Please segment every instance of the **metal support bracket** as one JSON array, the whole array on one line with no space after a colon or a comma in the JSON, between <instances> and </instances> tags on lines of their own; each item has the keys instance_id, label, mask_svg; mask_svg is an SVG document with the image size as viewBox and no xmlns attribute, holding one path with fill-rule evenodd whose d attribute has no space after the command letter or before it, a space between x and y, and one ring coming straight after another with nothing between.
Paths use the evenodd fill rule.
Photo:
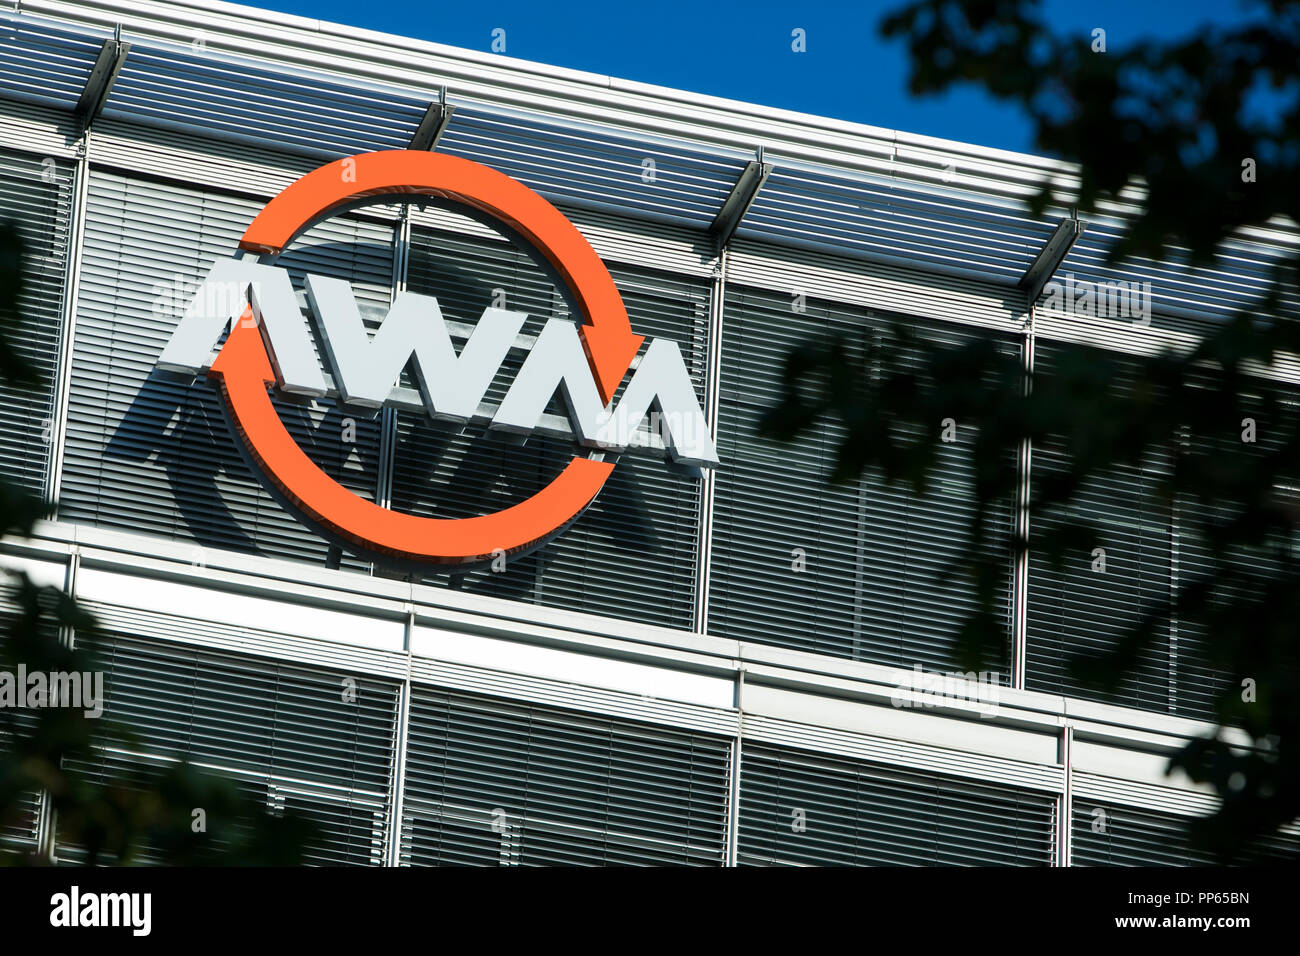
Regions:
<instances>
[{"instance_id":1,"label":"metal support bracket","mask_svg":"<svg viewBox=\"0 0 1300 956\"><path fill-rule=\"evenodd\" d=\"M757 158L748 163L709 228L709 232L716 237L720 249L725 247L740 224L773 169L772 165L764 161L762 147L757 150Z\"/></svg>"},{"instance_id":2,"label":"metal support bracket","mask_svg":"<svg viewBox=\"0 0 1300 956\"><path fill-rule=\"evenodd\" d=\"M1059 223L1029 268L1018 282L1018 287L1026 291L1027 301L1031 304L1036 301L1043 288L1055 273L1078 238L1084 231L1087 225L1074 216Z\"/></svg>"},{"instance_id":3,"label":"metal support bracket","mask_svg":"<svg viewBox=\"0 0 1300 956\"><path fill-rule=\"evenodd\" d=\"M438 99L430 104L411 139L408 148L412 150L434 150L438 143L448 126L456 107L446 104L446 86L440 89Z\"/></svg>"},{"instance_id":4,"label":"metal support bracket","mask_svg":"<svg viewBox=\"0 0 1300 956\"><path fill-rule=\"evenodd\" d=\"M104 41L74 110L74 114L82 130L87 129L104 107L130 50L130 44L121 39L121 25L115 29L114 37Z\"/></svg>"}]
</instances>

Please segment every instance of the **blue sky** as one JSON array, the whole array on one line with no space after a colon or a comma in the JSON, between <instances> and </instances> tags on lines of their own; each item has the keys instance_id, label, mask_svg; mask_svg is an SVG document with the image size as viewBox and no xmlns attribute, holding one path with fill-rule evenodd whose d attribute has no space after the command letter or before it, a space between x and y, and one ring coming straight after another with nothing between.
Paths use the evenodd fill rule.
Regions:
<instances>
[{"instance_id":1,"label":"blue sky","mask_svg":"<svg viewBox=\"0 0 1300 956\"><path fill-rule=\"evenodd\" d=\"M251 0L254 6L490 52L494 29L504 29L507 56L983 145L1031 152L1030 128L1018 111L968 88L937 98L915 99L907 94L905 57L901 43L881 41L876 28L883 13L901 6L904 0L860 0L856 2L722 2L718 0L610 0L553 5L530 0L482 0L434 4L409 0ZM1089 34L1094 27L1105 27L1111 49L1146 39L1179 36L1209 22L1225 24L1255 17L1258 6L1230 0L1046 0L1044 7L1058 29ZM793 29L805 30L808 51L796 54L790 49Z\"/></svg>"}]
</instances>

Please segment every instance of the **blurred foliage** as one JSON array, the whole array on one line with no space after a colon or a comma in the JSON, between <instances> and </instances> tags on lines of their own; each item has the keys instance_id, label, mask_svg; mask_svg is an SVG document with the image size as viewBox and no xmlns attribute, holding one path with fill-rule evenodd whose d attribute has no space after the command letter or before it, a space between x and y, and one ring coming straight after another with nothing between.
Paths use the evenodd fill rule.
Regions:
<instances>
[{"instance_id":1,"label":"blurred foliage","mask_svg":"<svg viewBox=\"0 0 1300 956\"><path fill-rule=\"evenodd\" d=\"M293 865L302 863L304 850L317 835L315 825L291 810L278 815L229 780L201 771L185 761L131 764L119 772L101 775L94 746L109 743L115 748L140 750L132 730L104 716L88 718L83 709L62 706L27 709L0 707L0 827L30 824L32 796L44 789L54 811L61 845L77 848L76 860L90 865L146 862L179 865ZM92 652L61 640L61 634L93 635L95 620L59 588L37 585L23 574L0 572L0 589L18 610L5 616L0 634L0 671L15 672L20 662L28 672L92 673L100 669ZM40 387L40 375L21 355L23 267L21 234L12 225L0 222L0 381L11 387ZM0 478L0 535L25 535L45 511L45 504ZM0 865L44 864L50 861L33 848L0 842ZM203 810L203 826L196 832L194 810Z\"/></svg>"},{"instance_id":2,"label":"blurred foliage","mask_svg":"<svg viewBox=\"0 0 1300 956\"><path fill-rule=\"evenodd\" d=\"M838 338L808 342L786 358L783 397L764 417L762 432L789 441L828 415L848 427L835 459L834 481L854 480L868 469L920 491L933 476L943 418L977 428L972 448L979 512L959 563L948 572L967 576L981 603L957 639L963 669L977 670L1000 657L1006 625L995 582L1008 571L989 540L1006 534L990 517L1017 494L1015 453L1025 441L1061 449L1067 467L1032 473L1029 540L1013 540L1017 555L1030 548L1056 566L1106 544L1104 529L1069 507L1092 480L1158 456L1171 466L1153 480L1158 501L1179 504L1179 534L1212 556L1199 574L1186 568L1178 592L1152 601L1106 656L1076 658L1071 674L1086 685L1112 694L1172 619L1207 634L1209 663L1230 677L1215 705L1220 728L1176 755L1171 765L1212 786L1224 800L1218 813L1193 825L1193 841L1226 861L1241 857L1249 844L1300 816L1300 582L1296 563L1300 516L1300 411L1295 390L1249 373L1281 353L1300 353L1296 257L1274 268L1269 292L1247 312L1226 316L1188 352L1131 359L1080 346L1055 346L1052 374L1038 374L1027 389L1020 358L1001 354L986 340L950 348L916 341L901 320L867 350ZM1259 23L1232 30L1211 27L1174 42L1145 40L1094 53L1094 35L1055 33L1032 0L918 0L885 17L881 32L908 45L911 91L923 95L968 82L1021 106L1032 119L1039 151L1079 163L1079 176L1042 183L1031 209L1076 207L1081 217L1120 197L1136 208L1129 228L1110 253L1112 264L1138 254L1161 259L1178 247L1195 263L1208 262L1224 238L1277 217L1300 222L1300 2L1271 2ZM1254 747L1229 747L1226 726L1244 729ZM1241 440L1246 417L1257 422L1258 442ZM1255 159L1257 182L1243 181L1243 159ZM1242 679L1257 681L1257 700L1243 700ZM1034 515L1068 516L1063 521L1034 521Z\"/></svg>"}]
</instances>

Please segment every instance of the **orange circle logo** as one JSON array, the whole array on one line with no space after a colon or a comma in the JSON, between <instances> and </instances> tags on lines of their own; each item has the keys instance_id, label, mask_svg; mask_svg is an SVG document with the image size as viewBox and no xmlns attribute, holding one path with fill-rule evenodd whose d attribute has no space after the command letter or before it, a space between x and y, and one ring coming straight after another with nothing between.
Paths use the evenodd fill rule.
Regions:
<instances>
[{"instance_id":1,"label":"orange circle logo","mask_svg":"<svg viewBox=\"0 0 1300 956\"><path fill-rule=\"evenodd\" d=\"M282 424L266 389L277 378L250 307L236 323L208 373L218 386L231 423L250 457L279 493L298 510L337 537L368 552L412 562L464 567L488 561L497 553L513 554L535 547L568 525L592 502L613 469L613 463L576 455L551 483L531 497L496 513L459 519L426 518L392 511L358 496L331 478L302 451ZM418 151L399 150L364 154L330 163L302 177L269 202L245 232L239 245L246 252L275 257L312 224L346 208L386 197L430 196L468 206L512 229L539 251L567 288L581 316L580 336L599 394L608 405L643 341L632 331L623 302L609 272L579 231L551 204L524 185L496 171L462 158Z\"/></svg>"}]
</instances>

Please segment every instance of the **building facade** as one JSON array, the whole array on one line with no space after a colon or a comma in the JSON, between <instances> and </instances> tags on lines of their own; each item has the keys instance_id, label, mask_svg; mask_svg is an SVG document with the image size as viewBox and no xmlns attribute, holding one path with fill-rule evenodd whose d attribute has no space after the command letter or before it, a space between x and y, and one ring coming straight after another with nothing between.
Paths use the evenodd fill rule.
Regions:
<instances>
[{"instance_id":1,"label":"building facade","mask_svg":"<svg viewBox=\"0 0 1300 956\"><path fill-rule=\"evenodd\" d=\"M91 773L184 755L321 824L313 862L360 864L1152 864L1196 862L1181 825L1215 806L1212 796L1164 770L1169 755L1206 729L1220 675L1177 621L1115 701L1075 686L1064 663L1073 652L1110 645L1151 595L1172 590L1197 556L1179 545L1178 514L1151 491L1162 463L1117 474L1088 493L1107 528L1108 570L1007 555L1001 589L1006 650L996 671L960 682L951 642L974 601L967 582L943 576L974 510L968 429L942 448L942 479L920 496L869 475L844 486L826 482L838 436L833 422L787 447L758 437L757 419L779 396L782 357L798 343L833 331L870 338L900 319L931 342L985 338L1043 370L1063 343L1090 342L1133 356L1188 342L1207 323L1259 295L1268 267L1300 241L1285 229L1246 237L1210 268L1141 262L1117 271L1102 259L1131 210L1119 204L1087 223L1054 270L1080 282L1145 283L1147 316L1066 314L1041 297L1042 264L1072 226L1068 211L1035 219L1023 204L1045 178L1068 186L1071 169L1046 160L704 97L219 3L30 0L0 13L0 218L18 222L28 246L27 349L46 375L42 392L0 389L3 475L56 504L33 538L0 543L0 562L70 591L97 616L110 715L138 729L140 752L103 747ZM535 189L576 225L610 270L637 333L678 343L722 463L703 472L666 462L660 443L625 453L592 507L540 550L465 574L392 572L348 553L289 515L243 460L210 381L163 373L156 364L198 283L272 197L305 173L343 156L411 147L481 162ZM574 451L572 435L508 438L477 424L451 425L403 408L355 409L328 397L306 402L277 398L281 420L316 464L352 493L399 512L453 518L494 511L538 490ZM496 231L434 203L349 210L307 230L281 258L300 294L307 273L348 280L372 331L398 291L436 296L446 319L469 326L490 302L528 313L525 338L571 308L548 274ZM2 839L77 859L36 793L27 818ZM1054 466L1051 446L1021 453L1020 473ZM1005 528L1040 519L1009 500L999 512ZM498 403L517 362L509 358L488 393ZM1294 384L1300 369L1282 362L1268 374Z\"/></svg>"}]
</instances>

